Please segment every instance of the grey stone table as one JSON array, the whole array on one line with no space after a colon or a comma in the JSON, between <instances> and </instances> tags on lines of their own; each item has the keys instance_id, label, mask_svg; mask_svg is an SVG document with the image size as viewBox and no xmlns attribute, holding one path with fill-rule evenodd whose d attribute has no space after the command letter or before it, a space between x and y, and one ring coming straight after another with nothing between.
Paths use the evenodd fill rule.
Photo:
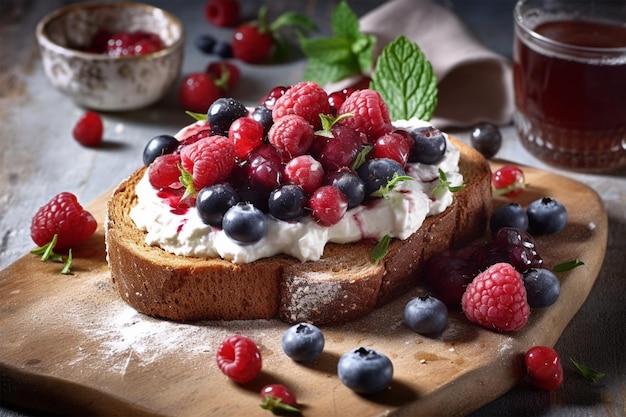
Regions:
<instances>
[{"instance_id":1,"label":"grey stone table","mask_svg":"<svg viewBox=\"0 0 626 417\"><path fill-rule=\"evenodd\" d=\"M83 148L71 139L72 125L84 111L51 87L44 76L34 37L35 23L48 12L66 3L60 0L0 0L0 268L4 268L32 248L29 232L30 219L37 208L57 192L70 191L76 194L81 202L87 203L117 184L141 164L141 152L145 141L156 134L175 131L190 121L177 107L175 91L156 105L143 110L120 114L111 113L103 114L105 122L105 145L98 149ZM604 202L609 218L608 248L602 270L588 299L566 329L556 346L564 359L571 357L607 374L594 386L578 376L566 365L566 383L558 390L550 393L537 390L524 381L507 394L471 414L475 417L507 415L516 416L624 416L626 393L626 179L624 171L608 175L595 175L561 171L538 161L524 150L512 126L502 126L504 143L498 157L565 175L587 184L598 192ZM441 0L443 4L455 11L487 46L506 56L511 56L513 0ZM210 29L200 14L204 1L183 1L147 1L170 10L185 22L188 36L183 72L202 70L210 58L199 53L193 46L194 36L213 30L215 35L227 40L229 31ZM234 95L256 100L272 86L292 84L300 80L304 63L294 62L277 69L242 65L243 80ZM285 1L271 1L271 7L296 9L313 17L324 31L335 1ZM39 415L35 410L16 410L2 402L0 416L12 417ZM360 15L383 2L382 1L350 1L352 8ZM241 0L246 14L252 17L261 2ZM468 142L469 131L462 130L451 133Z\"/></svg>"}]
</instances>

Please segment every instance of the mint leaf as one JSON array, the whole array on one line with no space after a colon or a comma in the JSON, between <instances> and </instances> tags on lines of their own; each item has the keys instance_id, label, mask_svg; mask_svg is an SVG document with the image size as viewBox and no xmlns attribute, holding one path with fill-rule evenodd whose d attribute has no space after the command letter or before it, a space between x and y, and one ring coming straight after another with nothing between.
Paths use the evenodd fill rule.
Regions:
<instances>
[{"instance_id":1,"label":"mint leaf","mask_svg":"<svg viewBox=\"0 0 626 417\"><path fill-rule=\"evenodd\" d=\"M359 24L358 17L350 8L346 2L342 0L336 7L331 16L331 29L334 36L338 38L345 38L349 40L355 39L359 34Z\"/></svg>"},{"instance_id":2,"label":"mint leaf","mask_svg":"<svg viewBox=\"0 0 626 417\"><path fill-rule=\"evenodd\" d=\"M359 29L359 22L357 17L344 0L342 0L333 11L331 18L331 24L332 36L327 38L309 39L299 35L300 47L308 59L303 76L304 80L313 81L321 85L340 80L353 75L366 73L371 70L373 61L373 52L376 36L369 34L360 34Z\"/></svg>"},{"instance_id":3,"label":"mint leaf","mask_svg":"<svg viewBox=\"0 0 626 417\"><path fill-rule=\"evenodd\" d=\"M57 262L63 262L61 255L57 254L53 250L56 245L59 235L55 234L50 242L43 246L30 251L32 252L30 254L41 255L41 261L44 262L50 260Z\"/></svg>"},{"instance_id":4,"label":"mint leaf","mask_svg":"<svg viewBox=\"0 0 626 417\"><path fill-rule=\"evenodd\" d=\"M367 159L367 155L372 151L373 147L368 145L363 147L351 165L351 170L356 171Z\"/></svg>"},{"instance_id":5,"label":"mint leaf","mask_svg":"<svg viewBox=\"0 0 626 417\"><path fill-rule=\"evenodd\" d=\"M431 65L417 44L411 41L406 36L402 35L384 47L375 65L375 70L372 76L371 88L379 92L387 104L389 111L392 120L408 119L415 117L427 121L431 119L437 104L437 81Z\"/></svg>"},{"instance_id":6,"label":"mint leaf","mask_svg":"<svg viewBox=\"0 0 626 417\"><path fill-rule=\"evenodd\" d=\"M70 268L72 261L73 258L71 249L69 249L68 253L68 257L64 264L63 268L61 269L60 273L66 275L71 274Z\"/></svg>"},{"instance_id":7,"label":"mint leaf","mask_svg":"<svg viewBox=\"0 0 626 417\"><path fill-rule=\"evenodd\" d=\"M287 11L276 18L269 26L269 30L273 33L279 30L284 27L295 27L312 31L316 30L316 26L314 22L306 16L293 11Z\"/></svg>"},{"instance_id":8,"label":"mint leaf","mask_svg":"<svg viewBox=\"0 0 626 417\"><path fill-rule=\"evenodd\" d=\"M388 252L388 250L391 238L389 235L385 235L375 246L372 251L371 256L372 261L377 264L385 257Z\"/></svg>"},{"instance_id":9,"label":"mint leaf","mask_svg":"<svg viewBox=\"0 0 626 417\"><path fill-rule=\"evenodd\" d=\"M562 263L555 266L552 269L553 272L563 272L568 271L584 264L585 263L577 259L574 259L574 260Z\"/></svg>"},{"instance_id":10,"label":"mint leaf","mask_svg":"<svg viewBox=\"0 0 626 417\"><path fill-rule=\"evenodd\" d=\"M185 111L185 113L193 118L197 121L202 121L207 120L207 114L191 112L192 111Z\"/></svg>"},{"instance_id":11,"label":"mint leaf","mask_svg":"<svg viewBox=\"0 0 626 417\"><path fill-rule=\"evenodd\" d=\"M605 374L597 371L587 366L576 361L572 358L569 359L573 364L577 370L579 374L588 379L595 385L599 380L601 378L605 376Z\"/></svg>"}]
</instances>

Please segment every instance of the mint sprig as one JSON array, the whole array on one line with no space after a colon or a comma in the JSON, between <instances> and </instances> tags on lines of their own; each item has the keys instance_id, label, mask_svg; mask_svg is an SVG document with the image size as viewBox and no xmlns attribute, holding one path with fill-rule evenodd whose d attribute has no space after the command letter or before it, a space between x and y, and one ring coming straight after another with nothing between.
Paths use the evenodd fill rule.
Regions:
<instances>
[{"instance_id":1,"label":"mint sprig","mask_svg":"<svg viewBox=\"0 0 626 417\"><path fill-rule=\"evenodd\" d=\"M331 17L331 28L332 36L323 38L307 38L300 36L300 47L308 59L303 76L304 80L313 81L322 85L337 81L353 75L367 73L372 70L373 60L373 50L376 38L370 34L364 34L359 31L359 21L357 16L349 7L345 1L341 1L334 10Z\"/></svg>"},{"instance_id":2,"label":"mint sprig","mask_svg":"<svg viewBox=\"0 0 626 417\"><path fill-rule=\"evenodd\" d=\"M376 197L381 197L387 199L390 197L390 193L393 191L397 184L401 182L413 180L415 179L411 176L401 175L394 173L392 177L385 186L382 186L377 190L371 193L371 196Z\"/></svg>"},{"instance_id":3,"label":"mint sprig","mask_svg":"<svg viewBox=\"0 0 626 417\"><path fill-rule=\"evenodd\" d=\"M437 80L431 65L416 43L402 35L384 47L376 62L375 70L372 75L371 88L379 92L387 104L391 120L407 120L413 117L427 121L431 119L437 104Z\"/></svg>"},{"instance_id":4,"label":"mint sprig","mask_svg":"<svg viewBox=\"0 0 626 417\"><path fill-rule=\"evenodd\" d=\"M439 184L433 188L431 195L437 199L441 198L446 190L447 190L453 193L457 192L465 188L465 183L458 186L453 186L447 178L446 173L439 167Z\"/></svg>"},{"instance_id":5,"label":"mint sprig","mask_svg":"<svg viewBox=\"0 0 626 417\"><path fill-rule=\"evenodd\" d=\"M563 272L571 270L579 266L585 265L584 264L584 262L583 262L578 259L575 259L570 261L559 264L553 267L552 270L554 272Z\"/></svg>"}]
</instances>

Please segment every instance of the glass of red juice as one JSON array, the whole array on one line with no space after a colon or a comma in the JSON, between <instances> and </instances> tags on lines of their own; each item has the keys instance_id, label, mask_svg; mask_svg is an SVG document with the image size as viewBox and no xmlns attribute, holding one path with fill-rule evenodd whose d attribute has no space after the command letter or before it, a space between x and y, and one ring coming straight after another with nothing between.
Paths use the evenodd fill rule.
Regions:
<instances>
[{"instance_id":1,"label":"glass of red juice","mask_svg":"<svg viewBox=\"0 0 626 417\"><path fill-rule=\"evenodd\" d=\"M515 30L514 45L514 82L516 109L514 122L524 147L541 160L554 166L581 171L598 172L612 171L626 166L626 1L622 0L519 0L514 9Z\"/></svg>"}]
</instances>

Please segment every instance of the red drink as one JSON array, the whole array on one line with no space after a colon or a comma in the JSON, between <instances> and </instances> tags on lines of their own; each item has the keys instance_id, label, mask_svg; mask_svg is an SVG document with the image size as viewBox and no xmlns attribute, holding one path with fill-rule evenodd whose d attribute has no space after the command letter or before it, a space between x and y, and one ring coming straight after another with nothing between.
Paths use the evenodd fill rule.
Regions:
<instances>
[{"instance_id":1,"label":"red drink","mask_svg":"<svg viewBox=\"0 0 626 417\"><path fill-rule=\"evenodd\" d=\"M541 159L565 167L587 170L608 170L626 165L626 26L589 20L554 20L541 23L525 33L517 24L514 51L514 82L517 111L515 122L525 147Z\"/></svg>"}]
</instances>

